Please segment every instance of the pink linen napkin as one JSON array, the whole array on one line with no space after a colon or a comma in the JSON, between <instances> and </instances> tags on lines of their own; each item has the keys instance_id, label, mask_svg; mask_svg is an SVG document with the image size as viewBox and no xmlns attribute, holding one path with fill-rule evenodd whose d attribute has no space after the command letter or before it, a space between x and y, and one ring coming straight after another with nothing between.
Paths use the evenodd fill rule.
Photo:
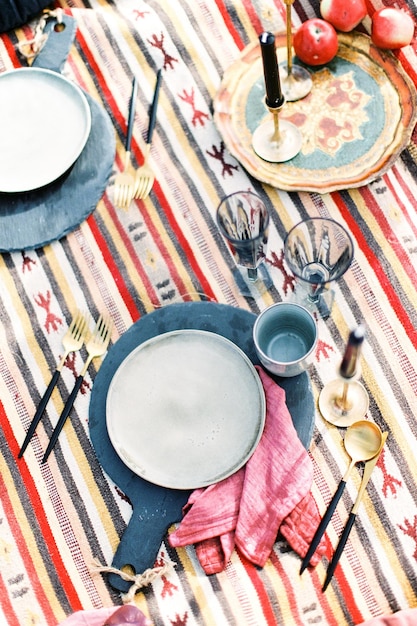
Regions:
<instances>
[{"instance_id":1,"label":"pink linen napkin","mask_svg":"<svg viewBox=\"0 0 417 626\"><path fill-rule=\"evenodd\" d=\"M135 606L129 606L125 605L121 607L116 607L77 611L68 617L57 626L147 626L151 626L151 623L139 609Z\"/></svg>"},{"instance_id":2,"label":"pink linen napkin","mask_svg":"<svg viewBox=\"0 0 417 626\"><path fill-rule=\"evenodd\" d=\"M299 439L285 401L285 392L258 366L258 372L265 390L266 402L266 419L264 431L256 450L245 466L228 478L216 484L193 491L184 509L184 516L179 526L168 538L173 547L195 544L197 556L206 574L218 573L224 569L235 547L253 564L263 567L271 553L279 531L298 554L304 557L320 520L319 512L310 491L313 475L311 459ZM325 550L325 541L323 537L311 561L312 566L317 564Z\"/></svg>"}]
</instances>

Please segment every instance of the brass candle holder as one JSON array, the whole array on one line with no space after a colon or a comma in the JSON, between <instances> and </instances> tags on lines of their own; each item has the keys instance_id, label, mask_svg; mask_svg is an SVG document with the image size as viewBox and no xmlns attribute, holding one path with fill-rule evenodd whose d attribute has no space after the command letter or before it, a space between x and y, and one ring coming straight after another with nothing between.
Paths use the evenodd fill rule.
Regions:
<instances>
[{"instance_id":1,"label":"brass candle holder","mask_svg":"<svg viewBox=\"0 0 417 626\"><path fill-rule=\"evenodd\" d=\"M292 58L292 37L291 14L291 7L295 0L284 0L286 7L286 33L287 55L287 64L281 68L281 80L282 90L287 101L296 101L304 98L312 90L312 78L308 70L303 67L293 63Z\"/></svg>"},{"instance_id":2,"label":"brass candle holder","mask_svg":"<svg viewBox=\"0 0 417 626\"><path fill-rule=\"evenodd\" d=\"M318 403L321 414L329 422L337 426L346 427L365 417L369 407L369 396L365 388L358 380L360 373L358 364L361 348L365 334L364 326L360 325L357 329L350 333L348 344L339 371L340 377L324 386L320 394Z\"/></svg>"},{"instance_id":3,"label":"brass candle holder","mask_svg":"<svg viewBox=\"0 0 417 626\"><path fill-rule=\"evenodd\" d=\"M355 422L364 418L369 408L369 396L363 385L357 380L346 379L341 377L324 386L319 396L319 409L323 417L331 424L341 427L347 427Z\"/></svg>"},{"instance_id":4,"label":"brass candle holder","mask_svg":"<svg viewBox=\"0 0 417 626\"><path fill-rule=\"evenodd\" d=\"M301 149L302 143L302 136L300 131L295 125L288 121L279 119L280 112L285 103L285 97L279 107L267 107L272 115L272 119L268 119L260 124L253 134L252 139L252 146L257 155L266 161L271 162L284 162L289 160L296 156Z\"/></svg>"}]
</instances>

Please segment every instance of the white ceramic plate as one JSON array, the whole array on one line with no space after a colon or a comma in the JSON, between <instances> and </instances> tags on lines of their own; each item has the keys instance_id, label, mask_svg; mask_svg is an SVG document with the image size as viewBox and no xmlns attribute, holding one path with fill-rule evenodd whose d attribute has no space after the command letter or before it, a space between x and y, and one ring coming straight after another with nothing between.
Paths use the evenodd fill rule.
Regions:
<instances>
[{"instance_id":1,"label":"white ceramic plate","mask_svg":"<svg viewBox=\"0 0 417 626\"><path fill-rule=\"evenodd\" d=\"M154 484L175 489L192 489L209 485L224 479L242 467L253 453L261 437L265 421L265 395L260 379L251 361L237 346L227 339L214 333L196 330L180 330L166 333L150 339L133 350L120 365L111 382L107 396L106 412L109 437L118 455L133 472Z\"/></svg>"},{"instance_id":2,"label":"white ceramic plate","mask_svg":"<svg viewBox=\"0 0 417 626\"><path fill-rule=\"evenodd\" d=\"M81 89L58 73L49 70L37 68L21 68L0 74L0 192L22 192L37 189L55 180L65 173L76 160L85 146L91 127L91 112L86 98Z\"/></svg>"}]
</instances>

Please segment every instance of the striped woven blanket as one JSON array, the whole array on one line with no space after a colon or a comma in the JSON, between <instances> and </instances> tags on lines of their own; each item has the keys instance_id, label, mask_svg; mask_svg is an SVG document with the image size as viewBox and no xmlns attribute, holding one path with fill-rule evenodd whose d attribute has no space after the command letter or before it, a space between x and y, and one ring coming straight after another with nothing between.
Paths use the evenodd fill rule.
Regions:
<instances>
[{"instance_id":1,"label":"striped woven blanket","mask_svg":"<svg viewBox=\"0 0 417 626\"><path fill-rule=\"evenodd\" d=\"M330 317L318 320L319 339L310 377L315 401L324 385L336 377L349 332L363 320L368 327L361 360L361 379L371 399L366 417L390 433L331 584L324 594L321 590L327 566L357 494L363 469L355 469L327 531L327 553L318 566L299 575L300 559L279 535L265 568L256 568L235 551L223 573L204 576L193 547L173 549L164 536L154 565L164 569L134 596L134 601L156 626L257 626L358 625L369 618L417 606L417 138L411 126L406 144L397 147L392 165L362 185L324 192L281 188L261 182L242 165L214 121L214 105L225 73L262 31L285 32L286 8L282 0L58 0L53 4L76 21L76 34L62 72L90 95L107 114L113 127L116 147L113 174L123 169L127 114L133 74L139 81L131 157L136 166L143 162L149 111L158 68L164 69L151 155L156 178L151 194L123 211L115 207L111 177L99 202L72 231L44 246L20 250L3 248L0 261L0 624L12 626L54 626L77 610L122 605L123 599L100 568L110 565L133 511L129 497L102 468L90 437L89 412L91 393L101 360L91 363L70 417L47 464L40 463L53 428L87 355L84 349L68 358L44 417L22 460L16 457L42 395L63 352L62 338L76 308L88 311L95 320L104 311L114 319L112 346L137 321L153 311L182 302L217 302L257 313L269 305L290 298L296 284L283 259L283 242L292 225L309 216L331 217L344 225L353 237L355 251L352 266L335 285L335 299ZM274 285L263 294L240 295L233 274L234 262L218 229L214 215L221 197L243 188L256 191L270 209L272 215L266 264ZM323 513L350 461L343 447L344 429L328 424L317 409L309 453L314 467L313 497ZM0 73L31 63L19 53L19 44L35 38L37 20L0 36ZM416 41L392 55L413 84L417 83ZM320 13L317 0L296 0L292 6L292 27ZM416 16L414 3L400 0L395 4ZM367 0L369 15L382 6L382 0ZM363 33L370 34L370 16L360 25ZM76 210L68 197L68 212Z\"/></svg>"}]
</instances>

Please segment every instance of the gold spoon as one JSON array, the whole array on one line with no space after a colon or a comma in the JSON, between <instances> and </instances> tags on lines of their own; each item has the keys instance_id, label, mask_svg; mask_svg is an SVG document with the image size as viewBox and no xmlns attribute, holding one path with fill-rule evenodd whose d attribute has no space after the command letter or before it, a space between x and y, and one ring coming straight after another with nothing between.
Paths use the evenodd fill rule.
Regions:
<instances>
[{"instance_id":1,"label":"gold spoon","mask_svg":"<svg viewBox=\"0 0 417 626\"><path fill-rule=\"evenodd\" d=\"M347 470L339 484L338 488L331 501L317 529L306 555L301 563L300 575L308 565L333 514L343 492L348 478L355 464L361 461L366 461L374 457L380 451L382 440L382 433L379 427L375 423L365 420L360 420L351 425L346 431L344 442L344 446L351 459L350 463Z\"/></svg>"}]
</instances>

